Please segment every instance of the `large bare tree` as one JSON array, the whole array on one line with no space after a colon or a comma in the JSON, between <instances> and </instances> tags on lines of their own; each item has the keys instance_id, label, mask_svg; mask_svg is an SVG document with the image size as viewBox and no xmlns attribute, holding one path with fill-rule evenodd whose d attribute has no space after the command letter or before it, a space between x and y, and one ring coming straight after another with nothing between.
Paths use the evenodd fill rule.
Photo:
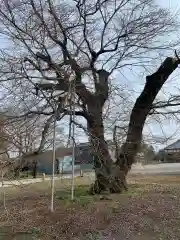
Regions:
<instances>
[{"instance_id":1,"label":"large bare tree","mask_svg":"<svg viewBox=\"0 0 180 240\"><path fill-rule=\"evenodd\" d=\"M56 115L57 121L62 114L69 116L72 112L72 104L76 105L75 115L85 119L87 123L87 130L89 134L91 144L95 157L95 163L96 181L91 190L98 193L105 189L115 192L121 192L126 174L130 169L141 141L143 126L148 115L151 111L153 101L164 83L172 72L177 68L179 60L175 58L167 58L155 73L147 77L144 89L134 105L131 115L126 139L117 158L116 164L114 164L108 151L108 146L105 139L104 130L103 112L105 104L108 100L113 73L122 69L127 66L140 66L155 58L157 50L167 49L166 42L161 38L171 31L175 30L175 24L167 11L154 4L153 0L139 0L135 1L127 0L96 0L92 1L86 0L62 1L56 2L49 0L43 0L37 1L33 0L11 1L1 1L0 16L2 35L11 43L11 47L2 51L2 72L1 77L2 81L9 80L14 81L15 85L22 84L31 84L31 88L36 89L36 94L39 99L39 104L27 110L26 115L32 114Z\"/></svg>"}]
</instances>

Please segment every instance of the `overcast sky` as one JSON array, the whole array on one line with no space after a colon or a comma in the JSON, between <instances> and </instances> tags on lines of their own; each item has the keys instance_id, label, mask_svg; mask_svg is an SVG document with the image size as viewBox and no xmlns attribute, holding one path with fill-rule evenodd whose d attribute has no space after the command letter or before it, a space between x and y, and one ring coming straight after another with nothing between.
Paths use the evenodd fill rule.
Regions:
<instances>
[{"instance_id":1,"label":"overcast sky","mask_svg":"<svg viewBox=\"0 0 180 240\"><path fill-rule=\"evenodd\" d=\"M146 125L144 129L144 133L146 136L150 136L153 140L153 136L157 137L160 136L164 136L164 138L169 137L174 134L173 138L169 141L163 144L155 144L153 145L157 148L155 149L160 148L169 144L176 140L178 138L180 138L180 122L178 123L177 123L169 118L169 119L160 123L160 124L155 121L151 120ZM117 77L118 82L119 80L119 76L121 76L121 83L125 83L128 87L129 91L133 93L132 96L135 100L141 91L144 85L145 81L145 76L141 77L140 76L138 70L135 72L130 71L126 70L123 79L122 75L116 75ZM180 80L178 75L180 75L180 71L176 71L171 77L165 85L162 92L168 94L168 91L172 93L176 91L177 82L178 82L180 87ZM178 0L156 0L156 2L162 6L168 8L174 15L180 8L180 1ZM79 131L78 137L79 141L87 141L87 139L83 133L83 132L76 128L76 133L78 133ZM69 127L67 122L63 121L57 125L64 128L67 133ZM174 54L172 50L172 57L173 55ZM180 50L180 46L179 44L179 48ZM157 68L159 67L158 65Z\"/></svg>"},{"instance_id":2,"label":"overcast sky","mask_svg":"<svg viewBox=\"0 0 180 240\"><path fill-rule=\"evenodd\" d=\"M176 141L177 138L180 138L180 122L171 121L173 120L169 117L170 118L165 121L163 121L163 124L156 124L154 123L146 126L146 130L155 135L158 135L159 133L165 136L169 137L174 134L170 140L163 144L157 145L157 148L160 148L168 145L174 141ZM175 16L180 16L178 13L180 12L180 1L178 0L157 0L156 2L163 7L168 8L174 16L175 13L177 15ZM180 79L179 77L180 71L178 70L174 72L168 81L165 85L163 89L165 92L166 93L172 91L172 93L176 91L176 84L177 82L179 86L180 84ZM180 46L179 44L179 48L180 50Z\"/></svg>"}]
</instances>

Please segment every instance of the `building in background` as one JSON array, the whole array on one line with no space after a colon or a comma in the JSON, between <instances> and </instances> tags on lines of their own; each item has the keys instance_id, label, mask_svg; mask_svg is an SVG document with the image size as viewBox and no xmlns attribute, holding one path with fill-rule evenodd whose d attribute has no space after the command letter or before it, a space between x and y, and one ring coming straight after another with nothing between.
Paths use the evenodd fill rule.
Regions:
<instances>
[{"instance_id":1,"label":"building in background","mask_svg":"<svg viewBox=\"0 0 180 240\"><path fill-rule=\"evenodd\" d=\"M84 144L80 144L75 147L75 172L86 171L91 171L93 168L93 155L92 155L90 147L88 143L82 143ZM58 157L58 153L56 156L57 166L60 168L56 170L58 171L56 172L63 173L68 173L72 172L72 154L73 149L72 148L68 148L68 153L67 155Z\"/></svg>"},{"instance_id":2,"label":"building in background","mask_svg":"<svg viewBox=\"0 0 180 240\"><path fill-rule=\"evenodd\" d=\"M81 143L75 146L75 172L80 172L81 170L84 172L93 170L93 156L89 143ZM73 148L71 147L67 148L63 147L60 147L56 149L56 154L55 171L57 174L60 173L71 173L72 171L72 164ZM31 162L36 161L37 163L37 172L39 172L47 174L51 174L52 172L52 150L49 150L35 156L31 157L26 161ZM114 160L114 156L115 154L112 146L110 143L110 149L109 151L113 160Z\"/></svg>"},{"instance_id":3,"label":"building in background","mask_svg":"<svg viewBox=\"0 0 180 240\"><path fill-rule=\"evenodd\" d=\"M162 162L180 162L180 140L178 140L176 141L163 149L161 149L158 153L156 157L157 158Z\"/></svg>"}]
</instances>

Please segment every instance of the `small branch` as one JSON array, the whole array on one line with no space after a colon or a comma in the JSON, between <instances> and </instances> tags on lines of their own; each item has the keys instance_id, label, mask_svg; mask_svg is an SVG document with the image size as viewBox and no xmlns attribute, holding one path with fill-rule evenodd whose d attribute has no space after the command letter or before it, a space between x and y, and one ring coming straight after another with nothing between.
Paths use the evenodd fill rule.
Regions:
<instances>
[{"instance_id":1,"label":"small branch","mask_svg":"<svg viewBox=\"0 0 180 240\"><path fill-rule=\"evenodd\" d=\"M166 103L163 104L163 103L160 105L156 104L158 105L154 104L152 107L152 109L156 109L170 107L180 106L180 102L178 103L170 103L166 102Z\"/></svg>"},{"instance_id":2,"label":"small branch","mask_svg":"<svg viewBox=\"0 0 180 240\"><path fill-rule=\"evenodd\" d=\"M76 122L77 121L72 121L72 123L73 123L78 127L84 130L84 131L88 136L89 134L89 133L87 129L81 124Z\"/></svg>"},{"instance_id":3,"label":"small branch","mask_svg":"<svg viewBox=\"0 0 180 240\"><path fill-rule=\"evenodd\" d=\"M83 117L88 121L90 121L90 117L86 112L82 111L75 111L75 115L78 116L82 116ZM66 109L61 110L67 115L71 115L72 113L72 112Z\"/></svg>"},{"instance_id":4,"label":"small branch","mask_svg":"<svg viewBox=\"0 0 180 240\"><path fill-rule=\"evenodd\" d=\"M28 111L30 112L20 115L12 116L4 115L7 119L8 120L18 119L17 118L19 119L27 117L33 117L35 115L40 115L49 116L53 114L54 112L55 111L51 112L36 111Z\"/></svg>"},{"instance_id":5,"label":"small branch","mask_svg":"<svg viewBox=\"0 0 180 240\"><path fill-rule=\"evenodd\" d=\"M62 82L62 83L55 84L49 83L39 84L37 85L39 89L40 88L42 90L48 91L49 90L53 91L54 90L59 90L63 91L68 92L68 85L66 83Z\"/></svg>"}]
</instances>

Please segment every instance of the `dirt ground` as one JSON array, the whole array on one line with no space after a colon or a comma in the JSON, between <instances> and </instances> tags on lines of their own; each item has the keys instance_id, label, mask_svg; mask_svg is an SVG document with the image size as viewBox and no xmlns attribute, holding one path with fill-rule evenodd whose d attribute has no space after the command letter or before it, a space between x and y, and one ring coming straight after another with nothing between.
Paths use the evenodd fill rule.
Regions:
<instances>
[{"instance_id":1,"label":"dirt ground","mask_svg":"<svg viewBox=\"0 0 180 240\"><path fill-rule=\"evenodd\" d=\"M20 240L40 239L44 240L48 239L69 240L121 240L125 239L136 240L148 240L152 239L163 240L169 239L174 240L180 240L180 177L155 176L151 177L143 176L135 176L129 178L130 185L128 193L117 195L91 196L87 195L87 180L82 181L76 185L75 198L74 202L70 201L70 189L68 183L65 187L56 187L55 204L55 212L51 214L49 210L50 200L49 184L30 185L24 189L6 190L6 209L4 209L3 200L1 196L0 215L0 239L9 240L13 239ZM0 195L3 196L3 190ZM82 182L86 183L83 186Z\"/></svg>"}]
</instances>

